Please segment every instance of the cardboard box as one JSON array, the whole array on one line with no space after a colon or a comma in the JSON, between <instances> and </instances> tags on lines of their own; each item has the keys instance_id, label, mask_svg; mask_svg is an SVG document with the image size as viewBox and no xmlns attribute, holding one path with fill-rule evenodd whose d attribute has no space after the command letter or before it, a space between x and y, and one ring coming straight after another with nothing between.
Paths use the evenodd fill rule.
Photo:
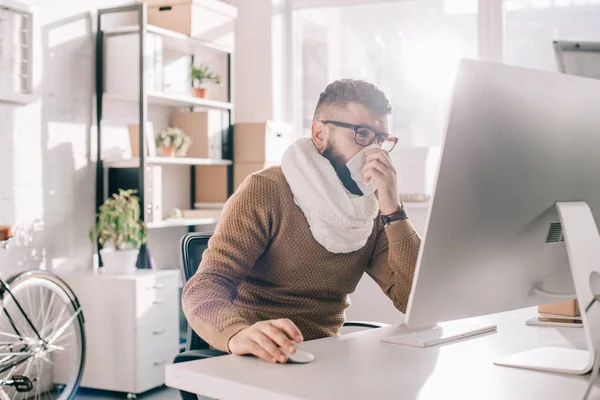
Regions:
<instances>
[{"instance_id":1,"label":"cardboard box","mask_svg":"<svg viewBox=\"0 0 600 400\"><path fill-rule=\"evenodd\" d=\"M234 181L233 186L234 192L241 185L248 176L254 173L262 170L272 165L267 163L234 163Z\"/></svg>"},{"instance_id":2,"label":"cardboard box","mask_svg":"<svg viewBox=\"0 0 600 400\"><path fill-rule=\"evenodd\" d=\"M152 121L147 121L145 125L146 135L145 139L146 155L154 158L157 154L156 149L156 140ZM132 157L139 157L140 142L139 131L139 124L129 124L128 127L131 149L131 153Z\"/></svg>"},{"instance_id":3,"label":"cardboard box","mask_svg":"<svg viewBox=\"0 0 600 400\"><path fill-rule=\"evenodd\" d=\"M291 124L269 121L262 123L239 123L234 125L234 163L270 163L279 164L283 154L287 148L293 141Z\"/></svg>"},{"instance_id":4,"label":"cardboard box","mask_svg":"<svg viewBox=\"0 0 600 400\"><path fill-rule=\"evenodd\" d=\"M553 314L567 316L579 316L580 312L577 300L568 300L566 301L538 306L538 312L541 313Z\"/></svg>"},{"instance_id":5,"label":"cardboard box","mask_svg":"<svg viewBox=\"0 0 600 400\"><path fill-rule=\"evenodd\" d=\"M187 135L191 137L192 143L187 153L187 157L198 158L206 158L218 160L222 159L222 143L223 135L227 133L229 125L227 113L217 110L212 110L204 112L173 112L171 116L171 126L183 130Z\"/></svg>"},{"instance_id":6,"label":"cardboard box","mask_svg":"<svg viewBox=\"0 0 600 400\"><path fill-rule=\"evenodd\" d=\"M222 166L197 166L195 170L195 181L196 185L195 192L195 199L196 203L223 203L227 201L228 197L228 179L227 166Z\"/></svg>"},{"instance_id":7,"label":"cardboard box","mask_svg":"<svg viewBox=\"0 0 600 400\"><path fill-rule=\"evenodd\" d=\"M229 47L233 47L234 41L234 22L237 17L237 8L224 2L216 0L147 0L148 8L148 20L149 24Z\"/></svg>"}]
</instances>

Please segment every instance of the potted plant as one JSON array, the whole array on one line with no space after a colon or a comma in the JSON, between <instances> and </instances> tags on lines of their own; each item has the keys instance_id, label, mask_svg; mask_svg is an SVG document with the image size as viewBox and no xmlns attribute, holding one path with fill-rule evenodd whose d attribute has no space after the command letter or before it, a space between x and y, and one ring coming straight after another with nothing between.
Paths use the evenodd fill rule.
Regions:
<instances>
[{"instance_id":1,"label":"potted plant","mask_svg":"<svg viewBox=\"0 0 600 400\"><path fill-rule=\"evenodd\" d=\"M161 155L164 157L174 157L176 156L185 157L192 142L191 138L184 133L181 129L169 127L159 133L161 134L156 139L156 145L161 151Z\"/></svg>"},{"instance_id":2,"label":"potted plant","mask_svg":"<svg viewBox=\"0 0 600 400\"><path fill-rule=\"evenodd\" d=\"M147 241L147 231L140 219L140 209L139 198L135 195L136 191L119 189L119 193L105 200L98 212L96 226L90 231L90 238L93 242L96 236L101 247L100 254L103 264L103 268L106 272L117 273L126 273L135 270L140 246Z\"/></svg>"},{"instance_id":3,"label":"potted plant","mask_svg":"<svg viewBox=\"0 0 600 400\"><path fill-rule=\"evenodd\" d=\"M194 97L207 98L208 96L208 89L200 86L206 81L213 81L217 84L220 84L221 81L219 76L213 73L206 64L202 64L197 67L194 65L191 66L191 74L193 86L193 91Z\"/></svg>"}]
</instances>

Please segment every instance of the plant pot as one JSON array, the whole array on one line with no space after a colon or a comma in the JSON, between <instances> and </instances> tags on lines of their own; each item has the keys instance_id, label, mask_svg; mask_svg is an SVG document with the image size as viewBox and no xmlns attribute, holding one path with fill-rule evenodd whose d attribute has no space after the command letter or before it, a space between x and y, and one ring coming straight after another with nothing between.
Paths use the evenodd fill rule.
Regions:
<instances>
[{"instance_id":1,"label":"plant pot","mask_svg":"<svg viewBox=\"0 0 600 400\"><path fill-rule=\"evenodd\" d=\"M175 157L176 153L176 150L174 146L162 146L161 149L161 156L166 157Z\"/></svg>"},{"instance_id":2,"label":"plant pot","mask_svg":"<svg viewBox=\"0 0 600 400\"><path fill-rule=\"evenodd\" d=\"M139 251L138 249L128 250L123 250L103 249L99 251L102 259L103 265L102 269L103 273L122 274L134 272L136 269L136 264Z\"/></svg>"},{"instance_id":3,"label":"plant pot","mask_svg":"<svg viewBox=\"0 0 600 400\"><path fill-rule=\"evenodd\" d=\"M198 88L194 87L193 90L193 95L194 97L203 98L205 99L208 98L208 89L206 88Z\"/></svg>"}]
</instances>

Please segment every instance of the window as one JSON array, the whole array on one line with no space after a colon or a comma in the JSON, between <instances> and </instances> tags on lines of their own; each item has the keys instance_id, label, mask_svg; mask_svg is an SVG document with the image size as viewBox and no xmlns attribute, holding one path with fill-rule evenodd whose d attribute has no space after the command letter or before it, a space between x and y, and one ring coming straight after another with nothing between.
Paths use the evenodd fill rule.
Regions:
<instances>
[{"instance_id":1,"label":"window","mask_svg":"<svg viewBox=\"0 0 600 400\"><path fill-rule=\"evenodd\" d=\"M557 66L553 46L553 40L591 41L600 42L600 0L508 0L504 1L505 17L505 62L509 64L544 70L557 71Z\"/></svg>"},{"instance_id":2,"label":"window","mask_svg":"<svg viewBox=\"0 0 600 400\"><path fill-rule=\"evenodd\" d=\"M449 96L458 61L462 58L475 58L477 54L477 0L410 0L303 9L294 11L295 36L294 41L296 59L294 64L296 80L295 89L296 131L309 134L313 115L319 93L332 81L341 78L363 79L374 83L384 91L390 100L394 110L390 120L390 132L400 139L399 146L435 146L440 144Z\"/></svg>"}]
</instances>

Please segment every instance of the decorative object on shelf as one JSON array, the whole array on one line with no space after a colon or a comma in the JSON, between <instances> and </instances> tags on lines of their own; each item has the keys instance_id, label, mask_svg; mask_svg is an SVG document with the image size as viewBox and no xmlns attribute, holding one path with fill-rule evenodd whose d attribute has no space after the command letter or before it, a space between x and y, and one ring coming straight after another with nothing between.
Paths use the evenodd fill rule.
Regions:
<instances>
[{"instance_id":1,"label":"decorative object on shelf","mask_svg":"<svg viewBox=\"0 0 600 400\"><path fill-rule=\"evenodd\" d=\"M200 86L206 81L213 81L217 84L220 84L221 78L210 70L209 66L205 64L201 64L201 65L197 67L194 65L191 66L191 74L193 86L193 91L194 97L208 98L208 89Z\"/></svg>"},{"instance_id":2,"label":"decorative object on shelf","mask_svg":"<svg viewBox=\"0 0 600 400\"><path fill-rule=\"evenodd\" d=\"M101 247L100 253L103 263L103 270L112 273L128 273L135 270L140 246L147 241L147 231L144 224L140 222L140 211L139 199L135 194L136 190L127 190L119 189L119 193L107 198L100 207L95 228L90 231L90 238L93 242L96 236Z\"/></svg>"},{"instance_id":3,"label":"decorative object on shelf","mask_svg":"<svg viewBox=\"0 0 600 400\"><path fill-rule=\"evenodd\" d=\"M160 133L160 134L156 139L156 146L161 149L161 155L164 157L173 157L177 156L181 157L185 157L192 142L190 137L185 134L181 129L169 127Z\"/></svg>"},{"instance_id":4,"label":"decorative object on shelf","mask_svg":"<svg viewBox=\"0 0 600 400\"><path fill-rule=\"evenodd\" d=\"M178 208L172 208L170 212L168 218L171 219L178 219L182 218L182 210Z\"/></svg>"},{"instance_id":5,"label":"decorative object on shelf","mask_svg":"<svg viewBox=\"0 0 600 400\"><path fill-rule=\"evenodd\" d=\"M139 142L140 138L139 133L139 124L129 124L128 128L130 140L132 157L134 158L139 157L139 148L140 150ZM156 157L156 147L150 144L156 141L153 124L153 123L149 121L145 124L146 138L146 155L152 157Z\"/></svg>"}]
</instances>

